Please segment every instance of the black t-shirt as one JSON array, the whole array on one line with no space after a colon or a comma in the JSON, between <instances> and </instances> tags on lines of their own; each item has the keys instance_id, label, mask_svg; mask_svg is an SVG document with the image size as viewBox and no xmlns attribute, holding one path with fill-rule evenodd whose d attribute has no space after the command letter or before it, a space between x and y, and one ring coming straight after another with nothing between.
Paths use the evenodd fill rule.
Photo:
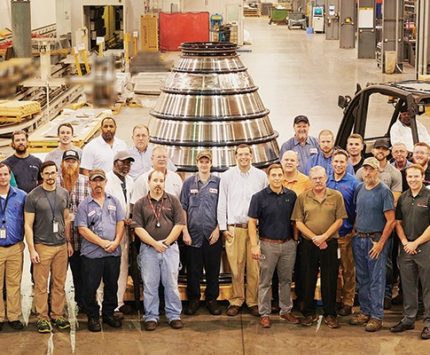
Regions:
<instances>
[{"instance_id":1,"label":"black t-shirt","mask_svg":"<svg viewBox=\"0 0 430 355\"><path fill-rule=\"evenodd\" d=\"M32 155L25 158L19 158L14 155L12 155L2 162L8 165L11 169L15 177L18 187L28 193L35 188L38 184L40 167L41 167L42 163L40 159Z\"/></svg>"},{"instance_id":2,"label":"black t-shirt","mask_svg":"<svg viewBox=\"0 0 430 355\"><path fill-rule=\"evenodd\" d=\"M353 165L354 172L357 173L357 171L361 168L364 161L364 159L362 156L361 159L356 165Z\"/></svg>"},{"instance_id":3,"label":"black t-shirt","mask_svg":"<svg viewBox=\"0 0 430 355\"><path fill-rule=\"evenodd\" d=\"M293 238L293 231L291 217L297 197L294 191L285 188L278 194L272 191L269 186L253 195L251 201L248 214L250 218L258 219L259 227L259 237L276 240L287 240Z\"/></svg>"}]
</instances>

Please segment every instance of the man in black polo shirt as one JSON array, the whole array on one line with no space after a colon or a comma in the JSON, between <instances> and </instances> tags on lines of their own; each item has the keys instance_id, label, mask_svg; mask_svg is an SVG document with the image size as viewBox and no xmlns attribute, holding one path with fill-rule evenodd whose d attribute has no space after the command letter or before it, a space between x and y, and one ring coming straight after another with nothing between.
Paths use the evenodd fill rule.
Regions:
<instances>
[{"instance_id":1,"label":"man in black polo shirt","mask_svg":"<svg viewBox=\"0 0 430 355\"><path fill-rule=\"evenodd\" d=\"M252 196L249 211L248 231L250 236L252 257L260 262L260 273L258 299L258 308L260 315L260 325L264 328L269 328L271 324L269 315L271 314L271 282L275 268L277 268L279 283L279 291L280 317L290 323L297 324L299 320L291 313L292 305L290 289L296 254L296 242L294 236L291 216L296 199L296 194L291 190L283 188L284 175L281 165L273 164L267 170L269 186ZM260 245L258 244L257 223L258 224Z\"/></svg>"},{"instance_id":2,"label":"man in black polo shirt","mask_svg":"<svg viewBox=\"0 0 430 355\"><path fill-rule=\"evenodd\" d=\"M403 295L404 317L399 323L389 330L395 333L413 329L418 309L418 281L421 281L423 298L425 310L423 322L424 326L421 335L421 339L430 339L430 221L429 217L430 199L430 191L423 185L424 175L424 169L421 165L413 164L405 168L407 182L410 188L399 197L396 212L396 218L397 222L396 227L397 234L403 247L398 258L402 283Z\"/></svg>"}]
</instances>

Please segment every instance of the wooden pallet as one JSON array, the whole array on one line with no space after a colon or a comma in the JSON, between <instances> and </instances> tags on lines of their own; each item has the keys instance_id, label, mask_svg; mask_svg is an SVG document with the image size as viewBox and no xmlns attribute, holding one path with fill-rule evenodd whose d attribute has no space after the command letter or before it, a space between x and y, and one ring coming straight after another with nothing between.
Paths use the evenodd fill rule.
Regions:
<instances>
[{"instance_id":1,"label":"wooden pallet","mask_svg":"<svg viewBox=\"0 0 430 355\"><path fill-rule=\"evenodd\" d=\"M0 124L5 124L5 123L9 124L14 123L20 123L26 120L32 119L33 118L33 114L29 114L31 115L15 115L17 116L12 115L10 116L0 115Z\"/></svg>"},{"instance_id":2,"label":"wooden pallet","mask_svg":"<svg viewBox=\"0 0 430 355\"><path fill-rule=\"evenodd\" d=\"M28 101L6 100L0 100L0 123L19 123L25 120L32 119L33 115L39 113L41 109L40 103L36 101Z\"/></svg>"}]
</instances>

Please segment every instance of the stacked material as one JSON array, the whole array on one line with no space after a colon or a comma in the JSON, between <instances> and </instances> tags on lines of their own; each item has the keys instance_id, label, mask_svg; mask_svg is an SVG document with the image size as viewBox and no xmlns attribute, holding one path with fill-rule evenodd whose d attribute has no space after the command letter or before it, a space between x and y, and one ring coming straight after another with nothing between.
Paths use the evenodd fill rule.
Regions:
<instances>
[{"instance_id":1,"label":"stacked material","mask_svg":"<svg viewBox=\"0 0 430 355\"><path fill-rule=\"evenodd\" d=\"M37 114L41 111L41 107L39 102L35 101L22 101L4 100L0 100L0 122L14 123L18 123L25 119L30 118L33 114Z\"/></svg>"}]
</instances>

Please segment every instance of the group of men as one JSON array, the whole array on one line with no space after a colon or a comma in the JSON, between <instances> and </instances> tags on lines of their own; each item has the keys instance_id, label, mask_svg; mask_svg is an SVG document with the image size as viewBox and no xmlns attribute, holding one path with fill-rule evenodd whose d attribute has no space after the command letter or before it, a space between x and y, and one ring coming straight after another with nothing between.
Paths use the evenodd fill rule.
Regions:
<instances>
[{"instance_id":1,"label":"group of men","mask_svg":"<svg viewBox=\"0 0 430 355\"><path fill-rule=\"evenodd\" d=\"M204 270L206 278L205 302L210 314L219 315L222 311L218 302L221 255L224 243L232 278L232 288L226 315L236 316L245 304L252 315L259 316L261 327L270 328L273 306L279 307L279 317L289 323L310 326L317 321L315 295L317 279L320 274L324 322L331 328L339 328L338 316L351 316L357 290L360 312L352 315L350 325L365 325L366 332L381 330L385 298L391 299L395 261L392 235L395 230L402 247L398 258L404 304L404 318L390 330L396 332L413 329L418 309L418 293L422 290L425 312L421 338L430 339L430 228L428 191L424 185L430 182L429 145L418 142L413 148L411 163L407 159L408 151L404 144L393 142L393 163L388 162L390 147L386 140L376 140L372 150L373 157L363 159L364 141L359 134L349 136L346 150L334 148L334 134L329 130L320 131L319 139L309 136L310 123L307 117L301 115L294 119L294 136L281 147L280 163L269 166L266 173L252 166L253 150L243 143L235 149L236 165L218 176L211 173L212 156L210 151L199 151L196 157L197 173L183 181L169 160L166 148L149 146L149 129L141 124L133 128L133 146L130 150L116 135L116 121L106 117L101 124L101 134L80 150L72 145L73 127L67 123L58 127L59 145L43 164L27 152L28 141L25 132L15 132L11 141L16 153L0 165L1 216L4 227L0 229L0 284L6 274L8 324L21 330L19 296L24 233L33 266L34 290L39 332L50 332L52 324L63 330L70 326L64 315L64 286L68 260L72 270L77 306L87 313L89 331L101 331L100 308L96 295L103 280L101 315L103 322L113 327L121 327L121 321L113 312L126 310L124 295L128 272L128 248L134 235L141 241L138 259L144 290L144 329L150 331L159 325L160 292L164 292L165 312L169 325L174 329L182 328L182 307L178 290L179 254L178 239L181 235L187 250L187 304L184 314L195 315L200 305L200 281ZM291 286L294 278L298 306L305 317L298 319L292 312ZM0 321L5 320L4 305L0 300ZM50 304L48 308L48 281Z\"/></svg>"}]
</instances>

